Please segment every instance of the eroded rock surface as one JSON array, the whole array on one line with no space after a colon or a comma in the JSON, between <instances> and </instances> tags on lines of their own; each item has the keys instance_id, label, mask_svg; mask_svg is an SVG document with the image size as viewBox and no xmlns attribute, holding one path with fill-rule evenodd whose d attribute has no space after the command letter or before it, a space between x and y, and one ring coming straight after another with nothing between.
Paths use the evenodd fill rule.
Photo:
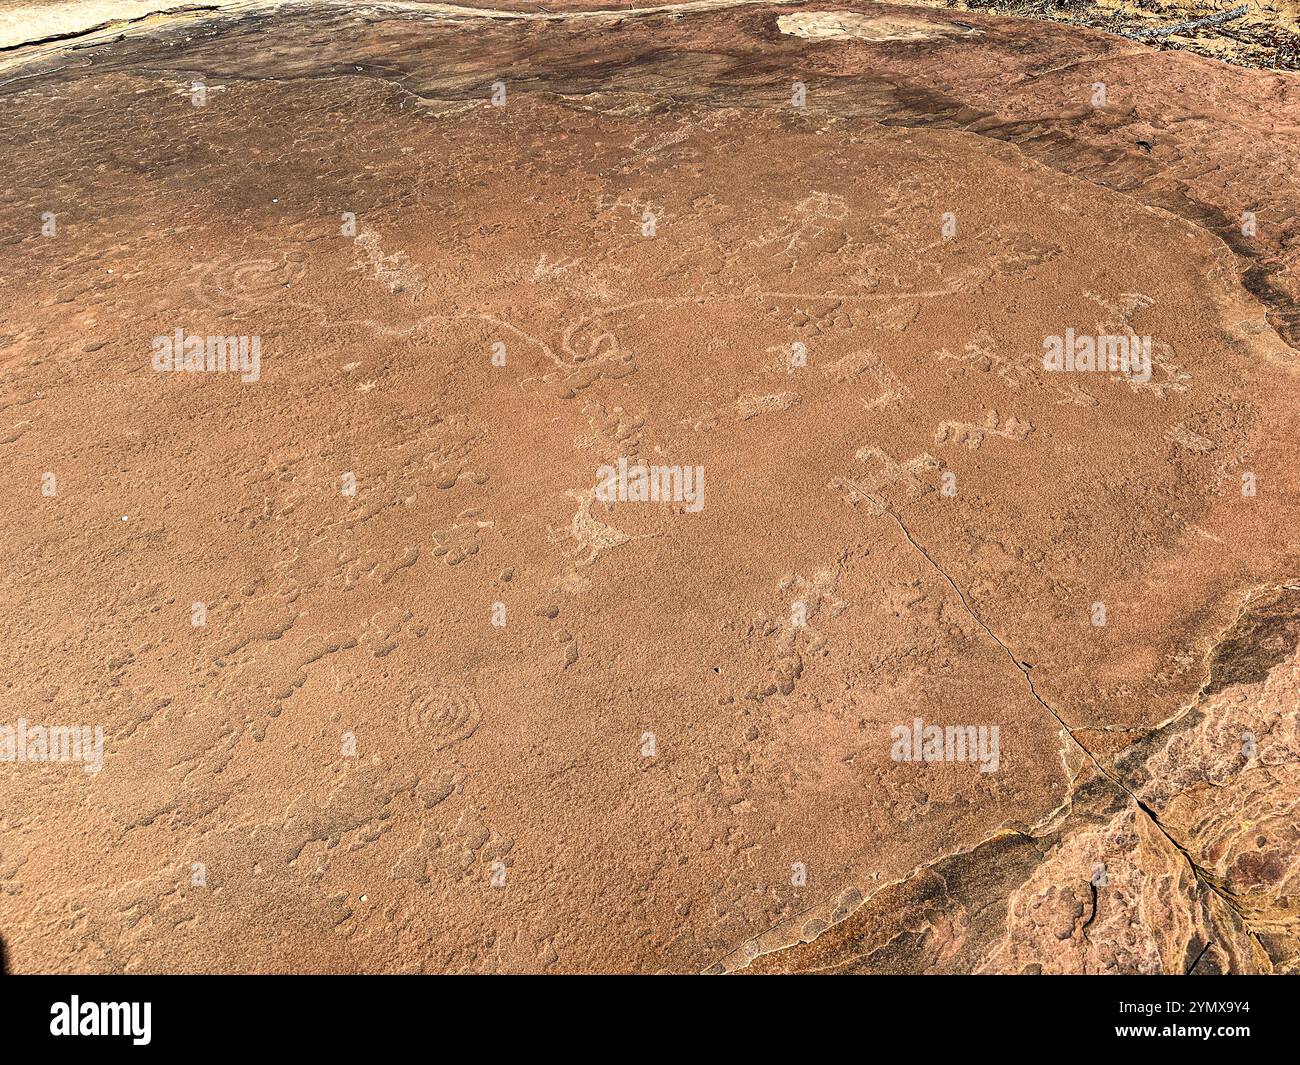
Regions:
<instances>
[{"instance_id":1,"label":"eroded rock surface","mask_svg":"<svg viewBox=\"0 0 1300 1065\"><path fill-rule=\"evenodd\" d=\"M466 971L1289 972L1297 967L1297 477L1297 81L1095 32L969 13L873 4L696 4L639 13L482 12L439 5L245 4L15 46L0 72L3 484L11 504L2 558L10 625L0 723L102 725L104 766L0 762L0 931L15 971ZM1065 332L1150 338L1150 375L1044 370L1044 339ZM232 372L159 371L155 341L181 335L257 338L259 361ZM601 495L601 471L620 462L703 472L698 497L642 501ZM929 761L930 725L954 757Z\"/></svg>"}]
</instances>

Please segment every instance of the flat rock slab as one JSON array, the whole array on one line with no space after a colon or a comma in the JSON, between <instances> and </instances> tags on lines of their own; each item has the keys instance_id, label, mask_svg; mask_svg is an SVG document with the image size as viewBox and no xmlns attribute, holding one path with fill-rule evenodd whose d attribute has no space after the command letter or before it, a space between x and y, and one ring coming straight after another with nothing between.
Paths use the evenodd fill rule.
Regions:
<instances>
[{"instance_id":1,"label":"flat rock slab","mask_svg":"<svg viewBox=\"0 0 1300 1065\"><path fill-rule=\"evenodd\" d=\"M639 14L490 14L434 5L244 5L11 52L0 75L3 474L10 509L0 571L10 618L0 725L11 724L13 764L0 763L0 929L15 971L465 971L1264 972L1294 969L1297 956L1297 590L1297 82L1078 29L889 5L705 4ZM1051 337L1146 339L1145 373L1044 367ZM102 766L52 763L16 742L18 723L103 728ZM609 469L669 471L651 499L602 491Z\"/></svg>"}]
</instances>

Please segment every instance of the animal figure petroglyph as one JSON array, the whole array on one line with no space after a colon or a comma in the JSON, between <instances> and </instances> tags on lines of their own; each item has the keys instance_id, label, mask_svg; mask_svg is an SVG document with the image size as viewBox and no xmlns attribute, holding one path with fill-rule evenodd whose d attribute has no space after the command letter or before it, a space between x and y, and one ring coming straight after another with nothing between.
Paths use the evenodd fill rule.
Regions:
<instances>
[{"instance_id":1,"label":"animal figure petroglyph","mask_svg":"<svg viewBox=\"0 0 1300 1065\"><path fill-rule=\"evenodd\" d=\"M780 253L793 254L824 235L828 228L820 223L843 222L849 216L849 209L843 197L821 192L815 192L795 205L793 217L785 220L752 242L751 247L764 247L777 246Z\"/></svg>"},{"instance_id":2,"label":"animal figure petroglyph","mask_svg":"<svg viewBox=\"0 0 1300 1065\"><path fill-rule=\"evenodd\" d=\"M411 261L405 251L400 250L390 254L385 254L378 234L372 230L362 229L355 238L355 243L359 248L365 261L358 261L353 268L362 270L370 279L386 286L394 294L405 293L415 297L421 296L425 288L425 278L419 267Z\"/></svg>"},{"instance_id":3,"label":"animal figure petroglyph","mask_svg":"<svg viewBox=\"0 0 1300 1065\"><path fill-rule=\"evenodd\" d=\"M936 444L944 444L950 441L964 445L972 450L978 449L989 435L1016 441L1024 441L1034 428L1031 422L1019 420L1013 416L1002 423L996 410L988 410L981 424L955 421L944 421L939 425L935 439Z\"/></svg>"}]
</instances>

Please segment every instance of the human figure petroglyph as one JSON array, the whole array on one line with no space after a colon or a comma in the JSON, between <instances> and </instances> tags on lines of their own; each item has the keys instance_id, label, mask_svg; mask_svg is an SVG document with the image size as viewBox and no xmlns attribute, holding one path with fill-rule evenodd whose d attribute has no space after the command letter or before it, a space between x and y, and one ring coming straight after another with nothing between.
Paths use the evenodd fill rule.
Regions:
<instances>
[{"instance_id":1,"label":"human figure petroglyph","mask_svg":"<svg viewBox=\"0 0 1300 1065\"><path fill-rule=\"evenodd\" d=\"M853 457L859 462L871 464L874 468L857 477L835 477L829 486L845 494L845 501L852 506L865 502L872 517L879 517L889 511L889 505L877 494L882 490L898 484L910 499L916 499L933 489L918 476L929 470L942 468L942 462L927 453L921 453L901 463L882 449L869 444L858 450Z\"/></svg>"}]
</instances>

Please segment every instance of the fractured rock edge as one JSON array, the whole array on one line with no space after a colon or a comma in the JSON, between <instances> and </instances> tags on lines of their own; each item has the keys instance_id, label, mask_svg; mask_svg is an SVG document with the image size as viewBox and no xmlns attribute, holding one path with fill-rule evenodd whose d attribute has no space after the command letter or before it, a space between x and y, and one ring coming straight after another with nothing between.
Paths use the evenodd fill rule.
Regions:
<instances>
[{"instance_id":1,"label":"fractured rock edge","mask_svg":"<svg viewBox=\"0 0 1300 1065\"><path fill-rule=\"evenodd\" d=\"M1300 583L1291 581L1248 591L1234 621L1215 639L1206 656L1205 683L1182 710L1138 739L1107 768L1080 741L1068 724L1030 688L1032 694L1062 725L1062 736L1074 757L1062 752L1070 777L1066 799L1027 832L1005 827L972 846L938 857L883 885L845 887L833 901L799 914L741 945L704 972L867 972L872 973L975 972L1008 930L1013 896L1054 851L1127 815L1137 822L1140 844L1179 863L1190 878L1180 883L1183 904L1202 921L1186 929L1180 947L1186 965L1165 972L1286 973L1300 971L1300 940L1290 925L1280 933L1260 917L1258 904L1248 909L1225 881L1207 870L1192 841L1180 840L1151 807L1122 778L1144 776L1145 757L1178 733L1192 728L1203 718L1206 700L1228 688L1258 683L1295 651L1300 639ZM970 608L963 593L893 514L905 536L953 588L976 621L1024 672L1019 660ZM1098 888L1083 881L1091 891L1091 911L1081 917L1078 944L1086 943L1088 927L1097 917ZM954 931L953 907L959 907L966 926L960 936ZM1041 961L1013 971L1042 972ZM1274 909L1287 910L1287 902L1273 897Z\"/></svg>"}]
</instances>

